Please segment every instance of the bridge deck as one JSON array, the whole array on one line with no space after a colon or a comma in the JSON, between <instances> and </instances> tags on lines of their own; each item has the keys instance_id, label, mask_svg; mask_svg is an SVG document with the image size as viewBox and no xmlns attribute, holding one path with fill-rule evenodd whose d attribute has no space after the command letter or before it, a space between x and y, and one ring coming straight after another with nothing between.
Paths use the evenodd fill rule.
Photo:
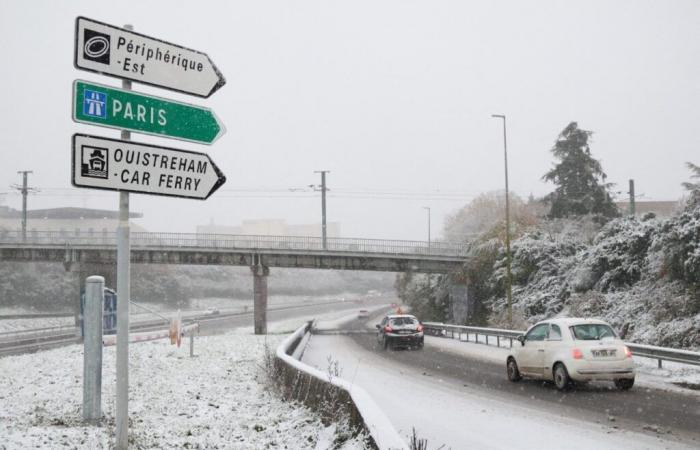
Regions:
<instances>
[{"instance_id":1,"label":"bridge deck","mask_svg":"<svg viewBox=\"0 0 700 450\"><path fill-rule=\"evenodd\" d=\"M271 267L309 268L324 269L390 271L401 272L406 271L443 273L458 269L463 264L467 246L438 242L431 242L338 238L328 238L324 249L322 239L313 237L217 235L203 234L156 233L131 233L132 259L133 263L171 264L252 265L261 263ZM109 264L116 263L116 237L114 233L105 233L70 235L58 232L30 232L24 242L20 234L13 232L0 232L0 261L49 261L71 263L75 262Z\"/></svg>"}]
</instances>

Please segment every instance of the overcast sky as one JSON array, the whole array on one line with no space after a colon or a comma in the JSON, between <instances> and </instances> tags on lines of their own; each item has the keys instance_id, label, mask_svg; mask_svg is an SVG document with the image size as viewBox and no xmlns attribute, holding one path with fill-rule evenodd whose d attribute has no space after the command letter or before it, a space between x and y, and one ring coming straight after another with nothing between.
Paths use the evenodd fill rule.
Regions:
<instances>
[{"instance_id":1,"label":"overcast sky","mask_svg":"<svg viewBox=\"0 0 700 450\"><path fill-rule=\"evenodd\" d=\"M297 191L321 180L314 170L329 169L328 221L339 221L344 237L426 239L426 205L432 210L433 237L441 232L444 217L480 193L504 187L501 123L489 116L494 113L507 114L511 190L522 196L546 194L553 188L540 180L552 163L550 150L557 135L571 120L594 132L591 150L624 197L630 177L635 179L637 192L650 200L674 200L682 195L681 182L688 179L685 161L700 161L700 1L491 1L408 1L404 0L302 1L0 1L2 132L0 136L0 192L9 192L4 203L19 209L22 199L9 185L20 182L19 170L34 170L29 183L41 190L29 199L30 209L65 206L117 209L117 193L74 188L70 184L71 134L80 132L118 138L118 131L71 122L71 82L78 78L119 86L118 80L74 69L73 65L75 16L81 15L115 25L133 24L136 31L208 53L227 79L227 84L207 100L135 84L133 89L214 108L228 130L212 147L133 134L133 140L208 152L229 181L207 202L132 195L132 210L145 214L139 223L153 231L193 232L198 224L236 225L243 219L284 218L289 223L320 222L320 193Z\"/></svg>"}]
</instances>

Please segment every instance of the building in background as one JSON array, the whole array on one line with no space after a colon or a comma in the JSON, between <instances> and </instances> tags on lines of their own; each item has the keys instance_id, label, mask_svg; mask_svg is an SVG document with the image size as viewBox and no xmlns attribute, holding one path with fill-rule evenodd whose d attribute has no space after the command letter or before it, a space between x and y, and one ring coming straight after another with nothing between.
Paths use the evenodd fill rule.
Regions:
<instances>
[{"instance_id":1,"label":"building in background","mask_svg":"<svg viewBox=\"0 0 700 450\"><path fill-rule=\"evenodd\" d=\"M57 231L61 234L67 235L86 235L110 232L115 232L119 221L119 211L117 211L69 207L59 208L27 210L27 232L30 237L32 232L45 231ZM22 211L5 206L0 206L0 230L11 231L21 231ZM131 232L147 231L142 227L130 222ZM143 218L143 213L131 212L130 219Z\"/></svg>"},{"instance_id":2,"label":"building in background","mask_svg":"<svg viewBox=\"0 0 700 450\"><path fill-rule=\"evenodd\" d=\"M653 213L660 218L666 218L670 217L682 209L682 203L678 201L638 201L635 202L635 215L640 217L647 213ZM622 215L630 215L630 203L626 201L615 202Z\"/></svg>"},{"instance_id":3,"label":"building in background","mask_svg":"<svg viewBox=\"0 0 700 450\"><path fill-rule=\"evenodd\" d=\"M322 232L320 223L312 224L299 224L297 225L287 224L284 219L261 219L257 220L243 220L240 226L236 226L218 225L213 223L197 226L197 234L220 234L243 235L287 236L314 237L320 237ZM327 236L333 238L340 237L340 223L336 222L329 222L327 225Z\"/></svg>"}]
</instances>

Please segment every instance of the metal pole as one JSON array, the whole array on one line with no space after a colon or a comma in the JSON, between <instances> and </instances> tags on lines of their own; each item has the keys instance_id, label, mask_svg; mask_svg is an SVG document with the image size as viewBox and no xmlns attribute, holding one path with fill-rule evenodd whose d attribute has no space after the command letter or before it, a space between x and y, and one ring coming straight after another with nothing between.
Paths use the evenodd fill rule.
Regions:
<instances>
[{"instance_id":1,"label":"metal pole","mask_svg":"<svg viewBox=\"0 0 700 450\"><path fill-rule=\"evenodd\" d=\"M322 247L324 250L327 249L327 236L326 213L326 190L327 192L326 183L326 173L331 173L327 170L322 170L320 171L315 171L314 173L321 173L321 181L322 203ZM312 184L311 187L315 187Z\"/></svg>"},{"instance_id":2,"label":"metal pole","mask_svg":"<svg viewBox=\"0 0 700 450\"><path fill-rule=\"evenodd\" d=\"M128 446L128 405L129 323L130 284L130 239L129 216L129 192L120 192L119 211L119 225L117 229L117 292L118 296L117 305L117 344L116 373L117 377L116 396L116 428L115 445L117 450L126 450ZM122 89L131 90L131 82L127 80L122 80ZM122 130L121 135L122 140L130 140L130 132ZM128 30L134 30L130 24L123 27Z\"/></svg>"},{"instance_id":3,"label":"metal pole","mask_svg":"<svg viewBox=\"0 0 700 450\"><path fill-rule=\"evenodd\" d=\"M194 355L194 332L191 332L189 338L189 343L190 357L193 357Z\"/></svg>"},{"instance_id":4,"label":"metal pole","mask_svg":"<svg viewBox=\"0 0 700 450\"><path fill-rule=\"evenodd\" d=\"M90 276L86 280L84 312L83 316L84 340L83 400L83 418L87 421L99 420L102 416L101 403L102 366L102 351L104 288L104 278L100 276Z\"/></svg>"},{"instance_id":5,"label":"metal pole","mask_svg":"<svg viewBox=\"0 0 700 450\"><path fill-rule=\"evenodd\" d=\"M422 208L427 210L428 230L428 249L430 253L431 243L431 208L429 207L424 207Z\"/></svg>"},{"instance_id":6,"label":"metal pole","mask_svg":"<svg viewBox=\"0 0 700 450\"><path fill-rule=\"evenodd\" d=\"M507 319L510 327L512 327L512 285L511 262L510 239L509 187L508 172L507 144L506 127L506 115L491 115L494 117L503 119L503 131L504 153L505 183L506 219L506 234L505 238L506 248L506 266L507 278L506 282L507 308Z\"/></svg>"},{"instance_id":7,"label":"metal pole","mask_svg":"<svg viewBox=\"0 0 700 450\"><path fill-rule=\"evenodd\" d=\"M33 173L33 171L18 171L17 173L23 175L23 183L20 191L22 195L22 218L21 222L22 232L22 241L26 242L27 216L27 198L29 189L28 188L28 174Z\"/></svg>"},{"instance_id":8,"label":"metal pole","mask_svg":"<svg viewBox=\"0 0 700 450\"><path fill-rule=\"evenodd\" d=\"M635 192L634 180L630 178L629 183L629 187L630 209L630 215L635 217L636 213Z\"/></svg>"}]
</instances>

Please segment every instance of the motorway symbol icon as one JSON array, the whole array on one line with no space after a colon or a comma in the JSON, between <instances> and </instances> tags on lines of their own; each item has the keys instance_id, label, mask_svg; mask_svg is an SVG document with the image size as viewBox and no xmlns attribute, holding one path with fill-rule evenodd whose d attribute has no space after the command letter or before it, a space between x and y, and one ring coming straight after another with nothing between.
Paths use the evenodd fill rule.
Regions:
<instances>
[{"instance_id":1,"label":"motorway symbol icon","mask_svg":"<svg viewBox=\"0 0 700 450\"><path fill-rule=\"evenodd\" d=\"M225 183L226 178L207 154L147 144L74 133L73 137L72 166L72 182L74 186L79 187L112 190L204 200Z\"/></svg>"},{"instance_id":2,"label":"motorway symbol icon","mask_svg":"<svg viewBox=\"0 0 700 450\"><path fill-rule=\"evenodd\" d=\"M75 80L73 90L73 120L77 122L137 132L205 144L210 144L225 133L225 128L211 109L152 96L80 80Z\"/></svg>"},{"instance_id":3,"label":"motorway symbol icon","mask_svg":"<svg viewBox=\"0 0 700 450\"><path fill-rule=\"evenodd\" d=\"M208 56L204 53L121 28L83 17L77 17L74 56L74 64L76 68L164 88L201 97L208 97L225 84L225 79Z\"/></svg>"}]
</instances>

